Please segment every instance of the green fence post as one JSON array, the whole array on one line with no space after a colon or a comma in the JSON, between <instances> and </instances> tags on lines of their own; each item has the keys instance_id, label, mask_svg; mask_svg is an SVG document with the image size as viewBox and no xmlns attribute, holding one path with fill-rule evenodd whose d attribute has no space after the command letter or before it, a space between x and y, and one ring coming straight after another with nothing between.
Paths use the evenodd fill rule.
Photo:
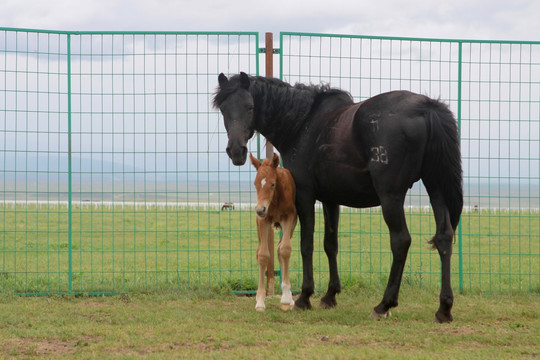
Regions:
<instances>
[{"instance_id":1,"label":"green fence post","mask_svg":"<svg viewBox=\"0 0 540 360\"><path fill-rule=\"evenodd\" d=\"M458 60L458 91L457 108L457 112L458 132L460 141L461 143L461 118L462 96L462 43L460 40L459 45ZM460 221L458 225L458 253L459 275L459 290L461 294L463 291L463 259L462 236L462 221Z\"/></svg>"},{"instance_id":2,"label":"green fence post","mask_svg":"<svg viewBox=\"0 0 540 360\"><path fill-rule=\"evenodd\" d=\"M68 286L70 295L73 291L72 286L72 132L71 123L72 117L71 110L71 34L67 34L67 80L68 112L68 153L68 255L69 259L68 264Z\"/></svg>"}]
</instances>

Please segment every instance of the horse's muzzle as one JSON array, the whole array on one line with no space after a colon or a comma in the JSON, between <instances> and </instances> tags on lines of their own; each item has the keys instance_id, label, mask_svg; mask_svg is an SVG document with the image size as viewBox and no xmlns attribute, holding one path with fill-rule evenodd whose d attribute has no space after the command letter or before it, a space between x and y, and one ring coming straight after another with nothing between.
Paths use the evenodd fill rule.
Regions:
<instances>
[{"instance_id":1,"label":"horse's muzzle","mask_svg":"<svg viewBox=\"0 0 540 360\"><path fill-rule=\"evenodd\" d=\"M233 148L232 149L229 145L226 149L226 151L229 157L232 161L234 165L239 166L244 165L245 163L247 158L247 154L248 150L246 146L237 146Z\"/></svg>"}]
</instances>

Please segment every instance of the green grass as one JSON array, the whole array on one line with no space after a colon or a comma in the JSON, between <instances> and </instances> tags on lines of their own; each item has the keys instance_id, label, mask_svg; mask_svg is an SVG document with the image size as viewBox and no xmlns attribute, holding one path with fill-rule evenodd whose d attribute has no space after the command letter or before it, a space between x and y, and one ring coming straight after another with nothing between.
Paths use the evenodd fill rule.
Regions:
<instances>
[{"instance_id":1,"label":"green grass","mask_svg":"<svg viewBox=\"0 0 540 360\"><path fill-rule=\"evenodd\" d=\"M67 207L46 205L0 206L0 290L6 293L96 293L150 292L188 289L255 290L258 271L255 256L258 241L255 226L255 214L251 211L218 211L201 207L107 207L88 204L73 207L71 244L69 239ZM540 217L538 212L483 210L464 214L462 219L460 243L455 244L452 268L454 289L460 286L459 267L461 259L463 291L469 293L540 293ZM344 288L359 286L379 286L385 283L392 263L387 230L378 208L365 211L343 210L340 223L339 271ZM432 289L438 288L440 280L440 262L437 253L431 250L427 242L435 231L431 211L408 210L407 217L413 240L403 279L405 284ZM319 210L315 235L314 270L317 291L325 291L328 279L328 265L323 249L323 218ZM293 238L293 255L291 261L292 287L298 289L301 283L301 264L298 227Z\"/></svg>"},{"instance_id":2,"label":"green grass","mask_svg":"<svg viewBox=\"0 0 540 360\"><path fill-rule=\"evenodd\" d=\"M349 358L482 359L536 358L540 356L538 295L540 291L540 215L526 211L484 211L467 213L462 217L461 242L454 246L453 282L456 295L453 324L438 325L433 322L438 303L440 268L438 255L426 243L435 231L431 212L418 210L406 212L413 241L405 271L399 306L390 319L375 321L367 317L382 297L391 261L387 231L379 211L343 211L340 224L339 268L344 291L339 296L337 309L321 310L316 305L328 282L327 262L322 243L322 213L317 213L314 260L316 288L313 311L281 313L278 298L267 299L267 312L256 313L254 298L231 295L234 290L252 290L256 288L257 268L255 257L257 238L253 211L222 212L204 208L149 208L85 206L73 208L71 244L68 235L68 211L65 207L0 206L0 358L27 358L42 357L60 359L111 358L156 358L231 359L298 358L345 359ZM302 283L298 228L293 239L291 267L293 290ZM50 294L70 292L79 295L19 297L14 294ZM463 291L459 293L459 259L463 265ZM112 293L117 295L92 297L91 293ZM71 274L69 264L71 246Z\"/></svg>"},{"instance_id":3,"label":"green grass","mask_svg":"<svg viewBox=\"0 0 540 360\"><path fill-rule=\"evenodd\" d=\"M350 288L338 296L338 307L330 310L315 307L310 311L293 311L285 313L279 310L279 298L267 298L267 309L263 314L254 310L255 301L254 297L237 297L229 293L203 290L186 293L182 291L102 297L32 297L22 298L7 294L0 297L0 358L109 359L130 359L141 358L164 359L180 358L197 359L419 359L523 359L540 357L540 313L537 296L523 294L511 296L457 295L454 308L455 321L450 324L437 324L433 322L438 297L436 292L404 284L400 299L400 306L394 310L391 318L379 321L368 318L373 306L377 304L383 292L380 286ZM313 304L320 299L315 295Z\"/></svg>"}]
</instances>

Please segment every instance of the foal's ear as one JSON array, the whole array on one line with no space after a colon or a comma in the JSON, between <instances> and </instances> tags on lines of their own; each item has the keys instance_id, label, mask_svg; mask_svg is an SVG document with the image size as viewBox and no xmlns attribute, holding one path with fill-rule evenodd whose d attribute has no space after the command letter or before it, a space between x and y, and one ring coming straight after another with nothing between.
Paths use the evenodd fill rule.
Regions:
<instances>
[{"instance_id":1,"label":"foal's ear","mask_svg":"<svg viewBox=\"0 0 540 360\"><path fill-rule=\"evenodd\" d=\"M261 164L261 162L250 153L250 159L253 166L254 166L256 170L258 170Z\"/></svg>"},{"instance_id":2,"label":"foal's ear","mask_svg":"<svg viewBox=\"0 0 540 360\"><path fill-rule=\"evenodd\" d=\"M222 73L220 73L218 77L218 81L220 88L222 88L227 85L228 81L228 78Z\"/></svg>"},{"instance_id":3,"label":"foal's ear","mask_svg":"<svg viewBox=\"0 0 540 360\"><path fill-rule=\"evenodd\" d=\"M277 168L278 167L280 163L280 159L279 154L278 156L275 152L273 155L272 164L274 168Z\"/></svg>"},{"instance_id":4,"label":"foal's ear","mask_svg":"<svg viewBox=\"0 0 540 360\"><path fill-rule=\"evenodd\" d=\"M250 81L249 77L246 73L242 72L240 74L240 81L241 87L247 90L249 90L250 86Z\"/></svg>"}]
</instances>

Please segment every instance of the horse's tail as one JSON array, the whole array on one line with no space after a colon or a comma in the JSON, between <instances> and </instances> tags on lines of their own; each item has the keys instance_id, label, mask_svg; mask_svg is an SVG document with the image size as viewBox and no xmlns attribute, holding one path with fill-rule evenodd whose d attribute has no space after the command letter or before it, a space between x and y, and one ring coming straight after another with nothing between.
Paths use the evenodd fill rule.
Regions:
<instances>
[{"instance_id":1,"label":"horse's tail","mask_svg":"<svg viewBox=\"0 0 540 360\"><path fill-rule=\"evenodd\" d=\"M428 191L433 190L438 191L443 197L449 212L450 222L453 229L455 232L459 222L463 206L462 164L457 123L452 113L446 104L426 97L424 101L420 104L420 111L426 120L426 124L428 131L428 138L422 168L422 179Z\"/></svg>"}]
</instances>

